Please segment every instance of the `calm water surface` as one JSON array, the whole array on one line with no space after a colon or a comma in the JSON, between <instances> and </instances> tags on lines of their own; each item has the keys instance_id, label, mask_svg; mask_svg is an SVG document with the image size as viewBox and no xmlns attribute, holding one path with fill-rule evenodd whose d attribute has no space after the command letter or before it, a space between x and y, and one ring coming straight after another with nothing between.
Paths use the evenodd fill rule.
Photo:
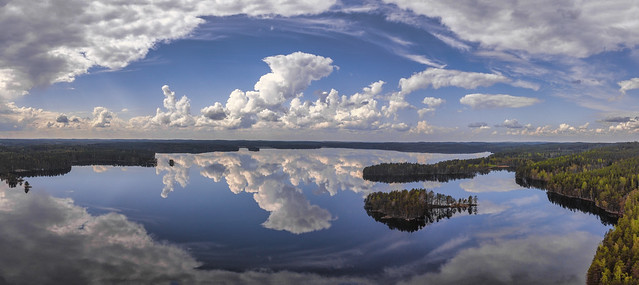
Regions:
<instances>
[{"instance_id":1,"label":"calm water surface","mask_svg":"<svg viewBox=\"0 0 639 285\"><path fill-rule=\"evenodd\" d=\"M157 168L129 167L76 167L65 176L30 178L32 192L0 186L0 273L0 283L44 284L48 282L74 284L123 282L180 284L219 283L393 284L584 284L586 271L599 243L610 226L603 225L597 216L566 209L549 202L545 192L537 189L524 189L514 183L514 173L500 172L446 183L426 182L399 184L387 184L364 181L361 177L363 167L382 162L410 162L431 163L447 159L480 157L488 154L451 155L407 153L388 151L333 149L305 150L266 150L255 152L188 154L157 154ZM479 196L478 214L461 213L412 232L392 229L368 216L363 208L363 199L369 192L424 188L455 197Z\"/></svg>"}]
</instances>

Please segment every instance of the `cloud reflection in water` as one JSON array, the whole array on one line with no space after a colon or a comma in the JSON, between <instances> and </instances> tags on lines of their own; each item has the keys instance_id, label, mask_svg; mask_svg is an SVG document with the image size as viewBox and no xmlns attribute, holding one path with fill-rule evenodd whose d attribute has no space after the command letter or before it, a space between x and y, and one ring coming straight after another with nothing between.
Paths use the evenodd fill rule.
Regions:
<instances>
[{"instance_id":1,"label":"cloud reflection in water","mask_svg":"<svg viewBox=\"0 0 639 285\"><path fill-rule=\"evenodd\" d=\"M268 219L262 224L265 228L288 231L295 234L305 233L329 228L334 218L330 212L316 205L311 205L300 188L301 184L315 186L314 193L326 193L332 196L341 191L349 190L364 195L376 191L387 191L391 189L389 185L362 180L362 169L369 165L384 162L410 162L431 163L452 156L447 154L406 153L370 150L349 150L337 152L331 149L305 150L266 150L255 152L244 151L236 152L221 152L198 154L156 154L158 162L156 169L157 175L164 173L163 179L164 187L160 196L167 198L170 192L174 191L177 183L184 188L189 182L189 168L199 167L201 175L219 183L224 179L233 193L252 193L259 207L271 213ZM486 154L472 154L467 157L478 157Z\"/></svg>"},{"instance_id":2,"label":"cloud reflection in water","mask_svg":"<svg viewBox=\"0 0 639 285\"><path fill-rule=\"evenodd\" d=\"M91 215L83 208L75 205L71 199L53 197L39 193L24 193L0 183L0 226L3 230L0 239L0 284L113 284L117 283L136 284L297 284L336 284L340 283L359 284L368 284L372 281L353 277L326 277L315 274L298 273L286 271L274 272L260 272L256 271L234 272L219 270L196 270L201 264L182 248L162 242L154 241L141 224L130 221L123 215L114 213L98 216Z\"/></svg>"}]
</instances>

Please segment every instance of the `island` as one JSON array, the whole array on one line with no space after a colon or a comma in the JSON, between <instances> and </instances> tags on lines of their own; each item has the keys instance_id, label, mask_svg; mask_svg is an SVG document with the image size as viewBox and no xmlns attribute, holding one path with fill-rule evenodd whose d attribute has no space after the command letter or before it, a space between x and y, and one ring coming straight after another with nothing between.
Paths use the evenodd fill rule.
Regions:
<instances>
[{"instance_id":1,"label":"island","mask_svg":"<svg viewBox=\"0 0 639 285\"><path fill-rule=\"evenodd\" d=\"M456 214L466 212L473 214L477 214L477 197L470 196L467 198L462 198L456 199L449 195L446 195L423 189L408 190L385 192L377 192L371 193L365 198L364 207L368 215L372 217L377 221L386 224L389 228L412 232L420 229L429 224L434 223L446 218L450 218Z\"/></svg>"}]
</instances>

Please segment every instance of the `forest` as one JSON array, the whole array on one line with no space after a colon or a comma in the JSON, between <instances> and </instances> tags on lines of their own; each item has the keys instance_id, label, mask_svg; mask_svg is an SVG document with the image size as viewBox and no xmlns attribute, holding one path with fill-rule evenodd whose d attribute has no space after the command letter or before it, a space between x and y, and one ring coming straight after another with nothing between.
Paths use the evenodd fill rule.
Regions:
<instances>
[{"instance_id":1,"label":"forest","mask_svg":"<svg viewBox=\"0 0 639 285\"><path fill-rule=\"evenodd\" d=\"M639 283L639 190L634 190L627 195L624 205L624 216L620 218L615 228L610 230L606 235L597 250L587 274L587 284L635 284Z\"/></svg>"},{"instance_id":2,"label":"forest","mask_svg":"<svg viewBox=\"0 0 639 285\"><path fill-rule=\"evenodd\" d=\"M134 149L124 145L111 145L73 144L27 144L23 145L0 145L0 180L5 181L11 188L23 186L26 193L33 187L23 178L39 176L52 176L63 175L71 171L72 166L95 165L138 166L144 166L151 167L156 165L155 153L151 151Z\"/></svg>"},{"instance_id":3,"label":"forest","mask_svg":"<svg viewBox=\"0 0 639 285\"><path fill-rule=\"evenodd\" d=\"M613 223L619 217L615 228L607 233L597 251L587 275L588 284L639 284L639 142L602 145L582 145L575 148L553 146L540 149L536 146L522 146L518 148L495 153L485 158L445 161L428 165L402 163L396 164L383 164L367 167L364 171L364 178L378 181L393 182L421 178L442 181L449 179L466 178L496 170L514 171L516 182L524 187L535 187L547 190L549 201L571 209L585 210L592 213L605 211L599 215L603 223Z\"/></svg>"},{"instance_id":4,"label":"forest","mask_svg":"<svg viewBox=\"0 0 639 285\"><path fill-rule=\"evenodd\" d=\"M470 214L477 214L477 196L472 196L456 199L449 195L446 195L423 189L408 190L385 192L377 192L371 193L365 198L364 207L368 215L372 217L377 221L387 224L389 228L412 232L420 229L427 225L466 211Z\"/></svg>"},{"instance_id":5,"label":"forest","mask_svg":"<svg viewBox=\"0 0 639 285\"><path fill-rule=\"evenodd\" d=\"M610 213L621 215L625 196L632 190L639 186L639 143L621 143L606 145L577 145L576 147L558 146L551 147L525 146L495 153L483 158L444 161L433 164L399 163L385 163L366 167L363 171L363 179L386 182L402 182L427 180L444 182L452 179L471 178L478 174L485 174L495 170L515 171L516 183L526 187L533 186L566 196L594 202L596 206Z\"/></svg>"},{"instance_id":6,"label":"forest","mask_svg":"<svg viewBox=\"0 0 639 285\"><path fill-rule=\"evenodd\" d=\"M386 163L365 167L363 171L363 179L380 182L409 182L426 180L431 181L446 182L450 180L472 178L479 174L486 174L494 170L503 170L514 171L518 168L531 163L545 160L549 158L581 152L593 148L605 146L604 144L595 144L573 143L569 144L550 143L546 144L521 144L517 146L499 148L497 152L487 157L462 160L457 159L444 161L433 164L403 163Z\"/></svg>"}]
</instances>

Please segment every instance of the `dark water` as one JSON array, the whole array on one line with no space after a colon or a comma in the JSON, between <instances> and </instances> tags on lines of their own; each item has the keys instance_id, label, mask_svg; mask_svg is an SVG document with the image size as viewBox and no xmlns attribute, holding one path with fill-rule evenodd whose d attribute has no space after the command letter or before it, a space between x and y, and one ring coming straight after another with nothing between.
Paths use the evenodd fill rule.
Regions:
<instances>
[{"instance_id":1,"label":"dark water","mask_svg":"<svg viewBox=\"0 0 639 285\"><path fill-rule=\"evenodd\" d=\"M387 184L364 181L360 175L364 166L382 162L412 162L429 163L452 158L467 158L485 155L446 155L367 150L322 149L318 150L270 150L199 154L160 154L157 168L127 167L75 167L67 176L30 178L33 189L27 195L21 190L0 186L0 283L42 284L46 283L87 284L115 283L194 284L201 283L252 284L468 284L584 284L586 272L598 244L611 226L602 224L598 216L581 212L572 206L563 207L550 202L545 191L523 188L515 184L513 173L501 172L444 183L425 182L402 184ZM424 187L457 198L477 195L479 202L476 215L462 212L426 225L415 231L394 230L366 214L362 199L370 192Z\"/></svg>"}]
</instances>

